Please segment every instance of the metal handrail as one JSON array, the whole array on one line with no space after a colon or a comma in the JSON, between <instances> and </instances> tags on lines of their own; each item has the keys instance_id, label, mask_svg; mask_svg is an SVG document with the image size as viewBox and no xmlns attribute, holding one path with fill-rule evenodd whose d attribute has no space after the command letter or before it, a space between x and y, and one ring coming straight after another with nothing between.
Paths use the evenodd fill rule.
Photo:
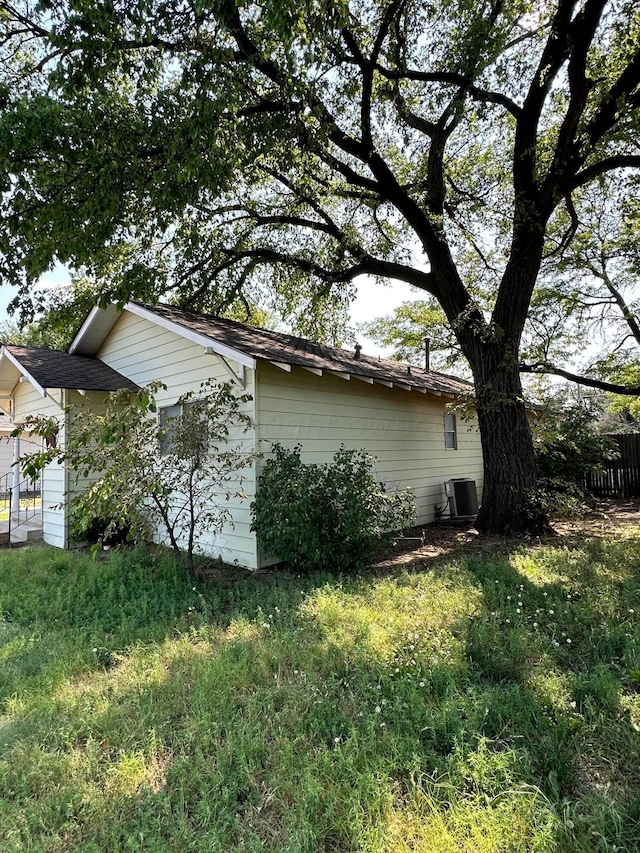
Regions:
<instances>
[{"instance_id":1,"label":"metal handrail","mask_svg":"<svg viewBox=\"0 0 640 853\"><path fill-rule=\"evenodd\" d=\"M41 514L41 506L36 505L37 500L41 495L41 483L39 478L34 480L29 478L15 483L13 471L0 476L0 506L4 512L8 509L8 540L11 541L11 531L21 526L31 519ZM13 498L17 487L18 491L18 509L14 512L13 505Z\"/></svg>"}]
</instances>

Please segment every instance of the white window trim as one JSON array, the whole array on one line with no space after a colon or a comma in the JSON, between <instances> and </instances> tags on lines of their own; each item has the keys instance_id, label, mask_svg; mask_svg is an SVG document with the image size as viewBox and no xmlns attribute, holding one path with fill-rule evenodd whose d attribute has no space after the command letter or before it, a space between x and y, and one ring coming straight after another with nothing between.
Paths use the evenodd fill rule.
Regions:
<instances>
[{"instance_id":1,"label":"white window trim","mask_svg":"<svg viewBox=\"0 0 640 853\"><path fill-rule=\"evenodd\" d=\"M443 419L444 433L444 443L446 451L454 451L458 449L457 432L457 419L455 413L444 413ZM453 446L448 446L447 440L447 436L453 436ZM448 420L450 417L452 428L448 428Z\"/></svg>"}]
</instances>

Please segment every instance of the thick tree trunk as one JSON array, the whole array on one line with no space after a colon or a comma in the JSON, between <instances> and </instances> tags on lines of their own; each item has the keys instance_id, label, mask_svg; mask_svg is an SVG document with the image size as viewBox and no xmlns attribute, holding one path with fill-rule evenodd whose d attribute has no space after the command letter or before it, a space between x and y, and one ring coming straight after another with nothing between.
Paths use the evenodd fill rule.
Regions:
<instances>
[{"instance_id":1,"label":"thick tree trunk","mask_svg":"<svg viewBox=\"0 0 640 853\"><path fill-rule=\"evenodd\" d=\"M512 535L524 533L535 535L551 530L545 515L539 508L536 498L536 467L533 440L516 362L512 357L505 358L503 348L484 345L482 358L473 366L476 389L477 410L484 460L484 486L482 502L475 526L482 532Z\"/></svg>"}]
</instances>

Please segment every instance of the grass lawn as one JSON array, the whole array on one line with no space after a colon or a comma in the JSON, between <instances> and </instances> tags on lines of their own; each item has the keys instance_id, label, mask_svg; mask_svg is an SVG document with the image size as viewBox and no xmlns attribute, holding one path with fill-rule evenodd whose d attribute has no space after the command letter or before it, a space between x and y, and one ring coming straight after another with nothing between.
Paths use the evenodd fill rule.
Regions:
<instances>
[{"instance_id":1,"label":"grass lawn","mask_svg":"<svg viewBox=\"0 0 640 853\"><path fill-rule=\"evenodd\" d=\"M629 527L610 536L563 538L543 546L512 545L487 554L477 549L356 577L275 575L267 577L223 576L196 588L168 560L140 551L98 559L35 547L0 554L0 850L12 851L222 851L433 851L439 853L506 851L629 851L640 849L640 528Z\"/></svg>"}]
</instances>

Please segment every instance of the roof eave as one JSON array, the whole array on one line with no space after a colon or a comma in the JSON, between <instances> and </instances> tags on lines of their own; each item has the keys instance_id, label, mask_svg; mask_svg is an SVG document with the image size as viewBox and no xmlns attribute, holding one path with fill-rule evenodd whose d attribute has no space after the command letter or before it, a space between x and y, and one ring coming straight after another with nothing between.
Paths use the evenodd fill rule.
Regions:
<instances>
[{"instance_id":1,"label":"roof eave","mask_svg":"<svg viewBox=\"0 0 640 853\"><path fill-rule=\"evenodd\" d=\"M118 319L121 312L114 303L105 308L95 307L91 310L69 346L67 350L70 354L95 355L110 333Z\"/></svg>"},{"instance_id":2,"label":"roof eave","mask_svg":"<svg viewBox=\"0 0 640 853\"><path fill-rule=\"evenodd\" d=\"M18 358L5 347L3 346L0 352L0 359L5 358L21 373L22 377L30 383L43 397L47 397L47 391L22 364Z\"/></svg>"},{"instance_id":3,"label":"roof eave","mask_svg":"<svg viewBox=\"0 0 640 853\"><path fill-rule=\"evenodd\" d=\"M463 391L441 390L432 388L412 382L402 381L394 376L377 376L365 373L328 368L302 364L298 361L290 361L285 359L278 361L266 358L260 360L286 372L291 372L294 367L304 370L321 378L324 374L346 380L355 379L369 385L379 385L389 388L396 388L407 391L414 391L424 394L428 394L450 400L456 400ZM406 377L411 380L411 374Z\"/></svg>"}]
</instances>

